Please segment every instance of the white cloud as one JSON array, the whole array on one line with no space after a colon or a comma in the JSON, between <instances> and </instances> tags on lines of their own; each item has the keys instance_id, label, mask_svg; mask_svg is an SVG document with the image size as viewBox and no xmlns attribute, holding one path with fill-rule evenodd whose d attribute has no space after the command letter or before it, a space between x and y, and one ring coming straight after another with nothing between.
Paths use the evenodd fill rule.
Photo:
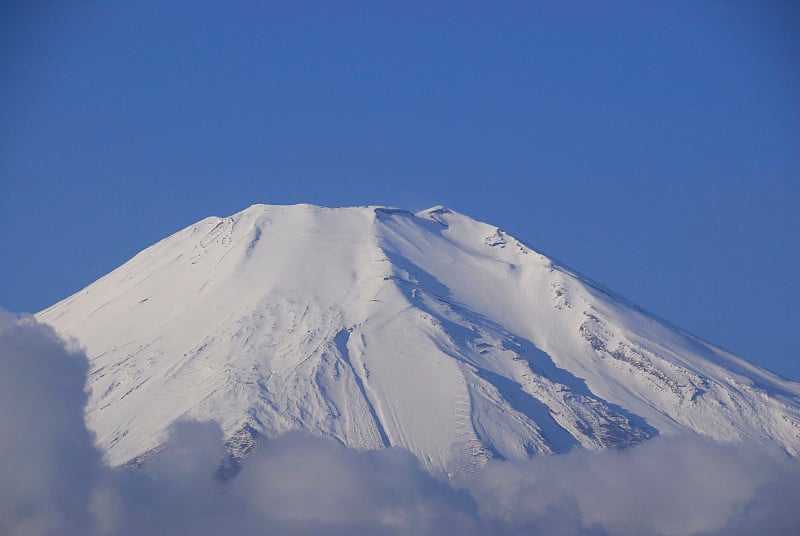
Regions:
<instances>
[{"instance_id":1,"label":"white cloud","mask_svg":"<svg viewBox=\"0 0 800 536\"><path fill-rule=\"evenodd\" d=\"M351 450L334 443L302 434L291 434L266 444L253 458L247 461L233 487L245 502L252 513L287 531L316 533L318 529L343 533L440 534L450 531L463 533L475 528L477 519L474 503L466 492L458 491L435 479L423 470L414 456L406 451L394 449L366 452Z\"/></svg>"},{"instance_id":2,"label":"white cloud","mask_svg":"<svg viewBox=\"0 0 800 536\"><path fill-rule=\"evenodd\" d=\"M20 318L0 312L0 534L16 536L57 535L211 534L445 534L714 534L796 534L800 525L800 464L782 454L751 445L720 445L697 438L659 438L625 451L581 452L522 461L494 461L468 480L454 485L436 479L424 471L412 454L396 449L367 452L349 450L333 442L297 433L264 443L233 479L223 483L214 477L224 454L220 429L211 423L180 423L172 429L170 444L139 468L105 468L83 421L86 358L80 352L59 340L51 329L28 317Z\"/></svg>"},{"instance_id":3,"label":"white cloud","mask_svg":"<svg viewBox=\"0 0 800 536\"><path fill-rule=\"evenodd\" d=\"M783 491L792 493L800 505L800 471L796 462L779 453L744 445L721 445L699 438L658 438L624 451L576 452L564 456L543 457L526 461L491 463L466 485L478 503L483 518L494 520L509 530L531 527L550 529L553 523L559 523L568 534L593 530L610 534L648 534L681 535L721 532L728 533L727 527L734 518L747 516L747 510L758 501L769 485L780 483ZM800 516L787 511L791 522L800 528ZM782 485L793 482L799 485Z\"/></svg>"},{"instance_id":4,"label":"white cloud","mask_svg":"<svg viewBox=\"0 0 800 536\"><path fill-rule=\"evenodd\" d=\"M91 492L91 485L100 467L100 456L83 422L83 409L87 398L84 387L88 367L86 359L76 348L67 348L50 327L37 323L33 317L18 318L0 310L0 533L9 535L48 534L84 526L87 516L86 505Z\"/></svg>"}]
</instances>

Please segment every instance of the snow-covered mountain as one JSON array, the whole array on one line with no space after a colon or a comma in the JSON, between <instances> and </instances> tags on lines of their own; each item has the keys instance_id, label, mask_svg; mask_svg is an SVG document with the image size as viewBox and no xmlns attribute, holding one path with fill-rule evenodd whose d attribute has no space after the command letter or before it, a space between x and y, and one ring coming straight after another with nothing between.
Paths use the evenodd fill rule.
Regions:
<instances>
[{"instance_id":1,"label":"snow-covered mountain","mask_svg":"<svg viewBox=\"0 0 800 536\"><path fill-rule=\"evenodd\" d=\"M255 205L228 218L209 217L157 243L85 289L38 314L39 319L80 340L91 359L87 420L111 464L126 464L161 446L168 426L182 416L219 422L235 455L245 454L258 434L272 436L300 428L362 450L398 445L415 453L427 468L455 475L469 472L492 457L515 458L570 450L629 446L657 435L691 432L723 440L749 439L778 445L794 456L800 455L800 384L783 379L665 323L517 241L500 229L439 206L416 214L385 207L335 208Z\"/></svg>"}]
</instances>

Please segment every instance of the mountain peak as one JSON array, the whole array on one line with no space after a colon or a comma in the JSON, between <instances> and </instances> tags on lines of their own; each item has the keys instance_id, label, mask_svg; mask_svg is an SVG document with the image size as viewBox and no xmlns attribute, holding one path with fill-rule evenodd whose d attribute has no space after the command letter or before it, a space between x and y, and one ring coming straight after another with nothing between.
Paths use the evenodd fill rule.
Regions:
<instances>
[{"instance_id":1,"label":"mountain peak","mask_svg":"<svg viewBox=\"0 0 800 536\"><path fill-rule=\"evenodd\" d=\"M443 205L436 205L429 208L418 212L417 214L419 215L442 214L448 214L453 212L451 209Z\"/></svg>"},{"instance_id":2,"label":"mountain peak","mask_svg":"<svg viewBox=\"0 0 800 536\"><path fill-rule=\"evenodd\" d=\"M113 464L123 464L158 448L170 423L185 416L220 422L234 455L245 455L257 435L273 436L299 428L363 449L399 446L414 452L426 467L453 475L468 472L492 458L517 458L570 450L624 447L660 434L697 433L723 440L747 438L779 445L794 456L800 453L800 387L677 330L538 255L502 230L438 206L417 213L381 206L337 208L256 204L228 218L208 218L155 244L95 283L37 315L83 343L91 360L87 421Z\"/></svg>"}]
</instances>

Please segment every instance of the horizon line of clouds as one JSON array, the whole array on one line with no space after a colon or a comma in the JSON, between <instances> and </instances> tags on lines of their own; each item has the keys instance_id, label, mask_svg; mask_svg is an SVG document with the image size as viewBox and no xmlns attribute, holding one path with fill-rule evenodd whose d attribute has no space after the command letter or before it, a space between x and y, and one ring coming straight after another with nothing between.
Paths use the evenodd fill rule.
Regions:
<instances>
[{"instance_id":1,"label":"horizon line of clouds","mask_svg":"<svg viewBox=\"0 0 800 536\"><path fill-rule=\"evenodd\" d=\"M30 316L19 317L0 309L0 533L10 536L176 534L262 534L267 531L283 534L509 534L590 535L657 534L661 535L794 534L800 532L800 462L777 450L754 444L720 444L697 437L659 437L623 451L579 451L524 460L493 461L463 481L445 481L429 474L410 452L396 448L373 451L356 451L325 439L298 432L262 442L234 476L225 482L214 476L226 455L223 434L216 423L180 422L171 427L169 443L137 468L106 466L85 421L87 356L74 344L62 341L53 329Z\"/></svg>"}]
</instances>

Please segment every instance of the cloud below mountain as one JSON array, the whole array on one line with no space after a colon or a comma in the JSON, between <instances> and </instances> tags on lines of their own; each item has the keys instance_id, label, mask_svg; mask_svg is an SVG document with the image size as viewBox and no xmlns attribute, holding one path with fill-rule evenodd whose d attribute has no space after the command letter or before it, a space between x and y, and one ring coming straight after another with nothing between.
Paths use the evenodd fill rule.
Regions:
<instances>
[{"instance_id":1,"label":"cloud below mountain","mask_svg":"<svg viewBox=\"0 0 800 536\"><path fill-rule=\"evenodd\" d=\"M265 531L287 534L439 534L445 532L464 534L707 534L794 534L800 525L800 464L782 453L746 444L724 445L697 438L657 438L623 451L580 451L519 461L493 461L464 480L449 483L427 473L412 454L398 449L359 451L301 433L264 442L237 475L223 482L215 475L224 453L222 431L213 423L182 422L172 427L170 443L138 468L108 468L83 421L87 359L75 346L59 339L53 330L32 318L0 313L0 533L15 536L43 535L214 534L261 534Z\"/></svg>"}]
</instances>

